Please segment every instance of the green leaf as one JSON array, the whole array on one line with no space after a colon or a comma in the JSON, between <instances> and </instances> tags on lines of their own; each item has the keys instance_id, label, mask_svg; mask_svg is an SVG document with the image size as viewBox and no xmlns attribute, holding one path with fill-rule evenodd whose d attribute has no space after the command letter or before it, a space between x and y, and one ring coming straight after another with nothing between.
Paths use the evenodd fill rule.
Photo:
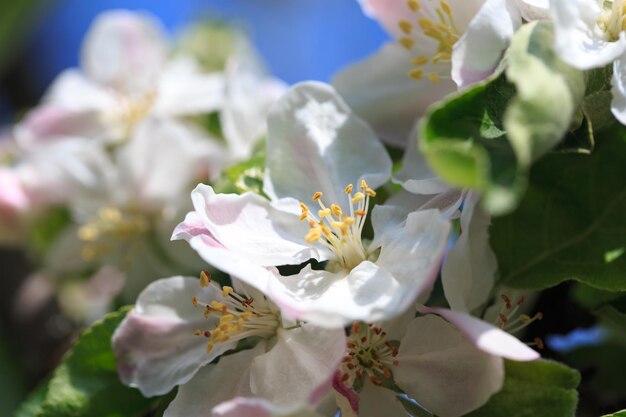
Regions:
<instances>
[{"instance_id":1,"label":"green leaf","mask_svg":"<svg viewBox=\"0 0 626 417\"><path fill-rule=\"evenodd\" d=\"M226 169L222 177L214 186L215 191L219 193L234 193L241 194L247 192L252 192L257 194L264 195L263 190L263 180L265 165L265 148L264 141L260 141L252 157L248 160L234 165Z\"/></svg>"},{"instance_id":2,"label":"green leaf","mask_svg":"<svg viewBox=\"0 0 626 417\"><path fill-rule=\"evenodd\" d=\"M583 144L574 143L574 147L584 147L593 142L589 135L591 122L577 109L585 94L585 80L582 72L572 69L557 58L551 47L553 40L552 25L545 21L524 25L515 35L505 59L504 71L433 106L422 122L420 147L434 171L446 181L458 187L472 188L483 192L485 205L495 214L503 214L515 208L525 188L528 169L533 162L554 148L570 129L574 116L579 114L578 127L582 129L572 139Z\"/></svg>"},{"instance_id":3,"label":"green leaf","mask_svg":"<svg viewBox=\"0 0 626 417\"><path fill-rule=\"evenodd\" d=\"M531 173L528 190L518 210L512 215L493 219L491 242L498 259L501 283L511 287L525 289L540 289L553 286L565 280L574 279L593 287L613 291L626 291L626 239L626 224L624 215L626 208L626 128L619 126L604 132L597 142L596 150L589 156L568 154L550 155L535 165Z\"/></svg>"},{"instance_id":4,"label":"green leaf","mask_svg":"<svg viewBox=\"0 0 626 417\"><path fill-rule=\"evenodd\" d=\"M155 399L145 399L139 391L122 385L117 376L114 355L111 348L111 335L129 310L126 308L108 315L88 329L78 338L71 351L67 353L61 364L54 372L47 386L37 393L23 406L18 415L24 417L118 417L137 416L150 410L155 403Z\"/></svg>"},{"instance_id":5,"label":"green leaf","mask_svg":"<svg viewBox=\"0 0 626 417\"><path fill-rule=\"evenodd\" d=\"M612 414L601 416L604 417L626 417L626 410L622 410Z\"/></svg>"},{"instance_id":6,"label":"green leaf","mask_svg":"<svg viewBox=\"0 0 626 417\"><path fill-rule=\"evenodd\" d=\"M616 308L612 306L607 305L597 310L596 313L601 319L603 324L608 328L618 331L626 333L626 313L620 311Z\"/></svg>"},{"instance_id":7,"label":"green leaf","mask_svg":"<svg viewBox=\"0 0 626 417\"><path fill-rule=\"evenodd\" d=\"M486 405L466 416L470 417L574 417L578 399L576 388L581 379L578 372L559 363L546 360L538 360L530 362L521 362L505 361L506 377L502 390L494 395Z\"/></svg>"}]
</instances>

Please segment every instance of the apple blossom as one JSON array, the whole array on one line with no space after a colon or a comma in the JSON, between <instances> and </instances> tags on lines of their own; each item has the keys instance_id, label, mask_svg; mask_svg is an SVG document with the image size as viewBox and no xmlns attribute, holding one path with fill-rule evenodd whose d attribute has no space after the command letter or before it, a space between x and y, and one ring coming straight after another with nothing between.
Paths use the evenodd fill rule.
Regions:
<instances>
[{"instance_id":1,"label":"apple blossom","mask_svg":"<svg viewBox=\"0 0 626 417\"><path fill-rule=\"evenodd\" d=\"M428 290L436 277L450 227L435 209L409 213L400 224L387 221L381 206L370 209L369 201L376 196L374 188L384 184L390 176L390 160L376 136L364 122L357 118L329 86L318 83L304 83L294 87L277 102L268 119L267 157L264 190L269 200L254 194L232 195L216 194L210 186L199 185L191 195L195 208L175 230L173 239L186 239L205 261L261 290L280 306L285 315L329 327L343 326L355 320L381 320L401 313L422 293ZM312 258L325 263L325 269L313 268L309 263L294 276L284 276L267 271L266 267L301 264ZM362 232L371 210L374 239L371 243L363 239Z\"/></svg>"},{"instance_id":2,"label":"apple blossom","mask_svg":"<svg viewBox=\"0 0 626 417\"><path fill-rule=\"evenodd\" d=\"M119 373L123 382L139 389L144 395L151 396L165 394L178 385L178 393L166 411L164 416L210 415L213 409L217 416L227 406L215 407L236 397L257 397L266 401L273 407L287 409L314 407L320 402L331 383L333 373L343 354L345 341L343 329L329 330L283 319L277 308L258 291L234 281L234 287L219 288L204 272L200 281L193 278L175 277L158 280L149 285L140 295L133 311L129 312L113 336L113 348L116 353ZM225 352L237 348L237 341L249 340L254 346L222 357ZM211 363L219 357L217 364Z\"/></svg>"}]
</instances>

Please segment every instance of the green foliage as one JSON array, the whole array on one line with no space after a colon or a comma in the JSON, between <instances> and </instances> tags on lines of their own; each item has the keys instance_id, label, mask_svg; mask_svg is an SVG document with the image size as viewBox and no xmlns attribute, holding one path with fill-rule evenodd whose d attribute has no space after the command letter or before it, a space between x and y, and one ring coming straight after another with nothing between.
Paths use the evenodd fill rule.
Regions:
<instances>
[{"instance_id":1,"label":"green foliage","mask_svg":"<svg viewBox=\"0 0 626 417\"><path fill-rule=\"evenodd\" d=\"M76 342L71 351L67 353L61 364L54 372L48 384L36 391L22 407L18 414L19 417L124 417L141 415L153 407L155 400L144 398L137 390L123 386L117 376L114 355L111 348L111 337L115 329L127 313L128 307L106 316L83 333Z\"/></svg>"},{"instance_id":2,"label":"green foliage","mask_svg":"<svg viewBox=\"0 0 626 417\"><path fill-rule=\"evenodd\" d=\"M525 289L540 289L549 287L569 279L574 279L592 287L612 291L626 291L626 263L624 235L626 231L624 216L626 209L626 130L622 125L604 132L599 139L595 151L590 155L557 154L548 156L534 166L530 178L530 182L526 195L517 211L512 215L493 219L491 242L498 259L500 274L500 281L508 286Z\"/></svg>"},{"instance_id":3,"label":"green foliage","mask_svg":"<svg viewBox=\"0 0 626 417\"><path fill-rule=\"evenodd\" d=\"M470 417L574 417L578 399L576 388L581 380L578 372L561 364L546 360L538 360L530 362L521 362L505 361L506 379L502 390L493 396L486 405L466 416Z\"/></svg>"},{"instance_id":4,"label":"green foliage","mask_svg":"<svg viewBox=\"0 0 626 417\"><path fill-rule=\"evenodd\" d=\"M215 191L219 193L234 193L241 194L247 192L252 192L257 194L264 195L263 190L263 180L265 164L265 141L261 141L256 147L252 157L245 161L234 165L226 169L222 177L214 186Z\"/></svg>"},{"instance_id":5,"label":"green foliage","mask_svg":"<svg viewBox=\"0 0 626 417\"><path fill-rule=\"evenodd\" d=\"M622 410L612 414L601 416L604 417L626 417L626 410Z\"/></svg>"},{"instance_id":6,"label":"green foliage","mask_svg":"<svg viewBox=\"0 0 626 417\"><path fill-rule=\"evenodd\" d=\"M547 22L536 22L524 26L515 34L505 60L504 71L432 107L421 126L421 147L431 166L443 179L456 186L477 189L484 193L486 206L495 214L503 214L514 209L525 189L527 172L532 163L557 146L568 132L573 129L567 149L588 150L594 146L590 120L578 108L585 95L585 79L583 73L573 69L558 59L552 50L553 36L551 24Z\"/></svg>"},{"instance_id":7,"label":"green foliage","mask_svg":"<svg viewBox=\"0 0 626 417\"><path fill-rule=\"evenodd\" d=\"M69 211L66 207L55 207L47 210L41 217L37 218L33 226L29 229L30 233L29 239L30 247L33 248L36 254L43 256L49 252L55 241L71 222L71 215Z\"/></svg>"}]
</instances>

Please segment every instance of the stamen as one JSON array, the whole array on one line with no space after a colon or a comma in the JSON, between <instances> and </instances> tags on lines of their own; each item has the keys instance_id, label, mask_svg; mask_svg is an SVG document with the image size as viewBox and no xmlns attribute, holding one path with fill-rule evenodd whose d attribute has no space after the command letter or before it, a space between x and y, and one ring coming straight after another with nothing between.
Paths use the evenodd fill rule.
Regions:
<instances>
[{"instance_id":1,"label":"stamen","mask_svg":"<svg viewBox=\"0 0 626 417\"><path fill-rule=\"evenodd\" d=\"M202 270L200 276L200 283L201 287L208 287L208 286L211 281L211 275L210 271Z\"/></svg>"}]
</instances>

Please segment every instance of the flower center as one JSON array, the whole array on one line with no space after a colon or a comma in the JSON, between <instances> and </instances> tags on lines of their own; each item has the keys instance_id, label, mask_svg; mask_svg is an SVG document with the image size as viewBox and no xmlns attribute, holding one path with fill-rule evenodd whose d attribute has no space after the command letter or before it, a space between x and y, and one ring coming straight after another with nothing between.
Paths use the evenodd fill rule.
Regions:
<instances>
[{"instance_id":1,"label":"flower center","mask_svg":"<svg viewBox=\"0 0 626 417\"><path fill-rule=\"evenodd\" d=\"M118 99L117 107L113 113L109 116L112 124L116 126L114 134L119 139L129 139L138 123L145 118L152 108L157 97L156 92L152 91L147 93L135 96L120 96Z\"/></svg>"},{"instance_id":2,"label":"flower center","mask_svg":"<svg viewBox=\"0 0 626 417\"><path fill-rule=\"evenodd\" d=\"M399 362L395 358L398 353L398 345L386 340L386 333L377 325L354 322L352 326L351 333L347 343L347 353L344 357L339 371L339 379L345 386L354 388L358 392L366 377L373 383L378 386L382 385L383 380L392 378L392 367L397 366Z\"/></svg>"},{"instance_id":3,"label":"flower center","mask_svg":"<svg viewBox=\"0 0 626 417\"><path fill-rule=\"evenodd\" d=\"M407 0L408 7L415 15L414 22L406 20L399 20L398 25L404 35L399 39L399 43L408 50L413 50L415 45L430 44L435 43L436 47L435 52L431 54L419 54L412 58L411 63L413 67L407 75L416 80L421 80L425 77L435 84L439 83L442 78L449 78L449 71L453 46L458 40L460 35L453 18L452 9L449 3L444 0L439 0L438 4L433 5L429 1ZM429 64L442 66L441 70L425 68ZM421 48L421 53L425 50Z\"/></svg>"},{"instance_id":4,"label":"flower center","mask_svg":"<svg viewBox=\"0 0 626 417\"><path fill-rule=\"evenodd\" d=\"M501 294L501 297L504 303L494 324L504 330L511 334L517 333L525 328L535 321L543 319L543 313L538 312L533 316L531 317L525 314L517 314L520 307L524 304L525 300L522 295L513 305L511 298L505 294ZM540 338L536 337L532 343L528 343L529 346L535 346L539 349L543 348L543 342Z\"/></svg>"},{"instance_id":5,"label":"flower center","mask_svg":"<svg viewBox=\"0 0 626 417\"><path fill-rule=\"evenodd\" d=\"M361 235L367 217L370 197L375 197L376 193L373 189L369 188L365 180L361 180L360 186L361 190L352 195L353 185L349 184L344 190L348 200L349 213L344 213L339 205L331 204L329 208L322 201L323 192L316 192L312 197L312 202L317 202L320 208L316 217L305 203L300 203L302 213L299 220L309 222L310 230L304 238L309 243L319 242L333 252L336 256L336 260L340 267L351 270L369 257L364 248Z\"/></svg>"},{"instance_id":6,"label":"flower center","mask_svg":"<svg viewBox=\"0 0 626 417\"><path fill-rule=\"evenodd\" d=\"M626 30L626 22L625 18L626 12L626 7L623 0L614 0L611 5L611 8L606 7L600 14L597 20L597 25L605 35L607 41L613 42L618 40L620 33Z\"/></svg>"},{"instance_id":7,"label":"flower center","mask_svg":"<svg viewBox=\"0 0 626 417\"><path fill-rule=\"evenodd\" d=\"M207 347L207 353L210 353L217 344L242 340L246 338L255 336L267 339L275 335L281 323L279 313L270 309L267 303L256 301L248 295L243 296L234 292L233 287L223 286L221 290L223 297L222 301L213 300L207 303L200 300L194 296L192 300L193 306L204 308L204 317L207 318L211 315L219 315L219 320L216 326L210 330L195 330L194 335L208 338ZM219 289L217 285L211 282L209 272L203 271L200 277L200 286L205 287L211 285Z\"/></svg>"},{"instance_id":8,"label":"flower center","mask_svg":"<svg viewBox=\"0 0 626 417\"><path fill-rule=\"evenodd\" d=\"M83 243L81 255L85 261L94 261L107 255L116 249L120 247L120 241L126 242L131 246L123 248L126 254L134 253L134 249L139 243L139 238L146 234L150 228L149 220L146 215L137 209L129 208L123 211L117 207L111 206L101 207L96 216L79 228L78 233L78 237Z\"/></svg>"}]
</instances>

